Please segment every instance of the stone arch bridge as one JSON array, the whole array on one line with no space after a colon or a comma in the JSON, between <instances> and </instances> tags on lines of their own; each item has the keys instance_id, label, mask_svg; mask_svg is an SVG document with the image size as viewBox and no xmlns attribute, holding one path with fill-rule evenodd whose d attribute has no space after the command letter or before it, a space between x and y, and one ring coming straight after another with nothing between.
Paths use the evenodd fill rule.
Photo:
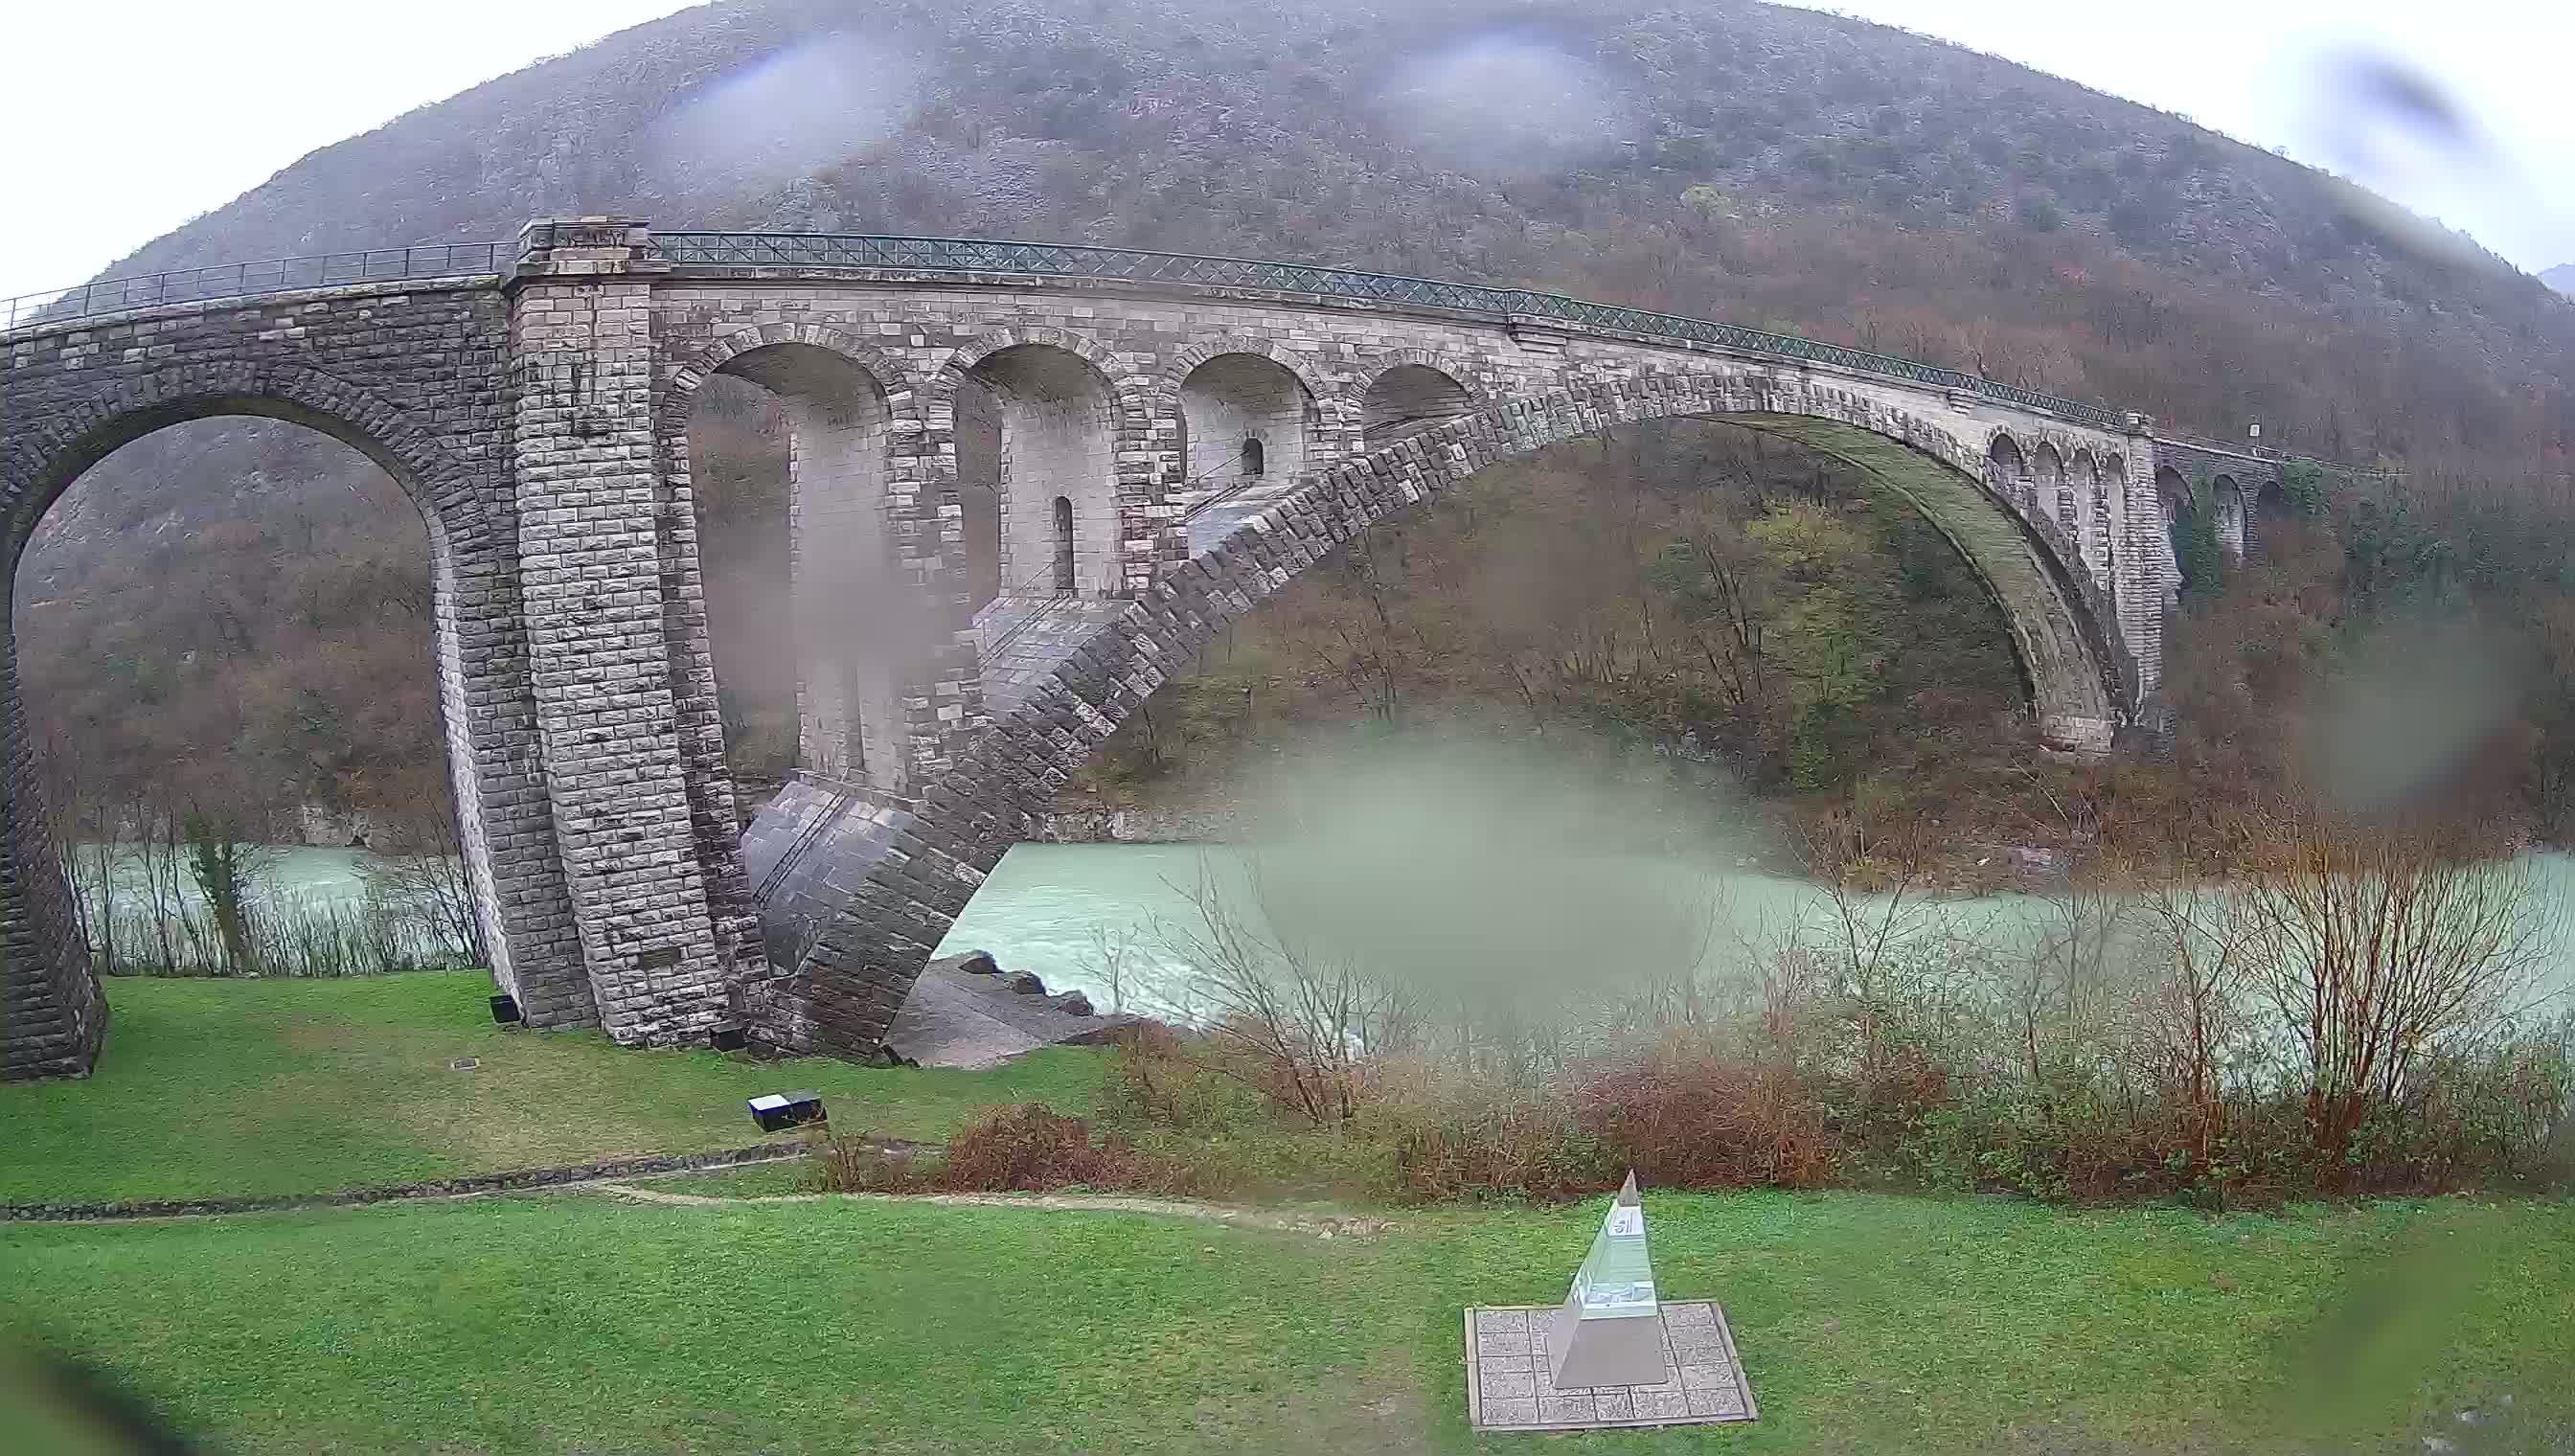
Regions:
<instances>
[{"instance_id":1,"label":"stone arch bridge","mask_svg":"<svg viewBox=\"0 0 2575 1456\"><path fill-rule=\"evenodd\" d=\"M2155 699L2165 610L2179 579L2167 523L2210 499L2235 550L2277 462L2156 437L2147 419L1866 352L1544 294L1298 266L1065 246L798 235L668 233L597 218L531 223L515 244L415 248L112 281L0 310L0 501L11 573L43 511L91 464L155 428L213 414L274 416L336 436L384 466L418 504L431 536L445 735L473 895L499 980L535 1026L599 1026L625 1044L699 1043L733 1029L769 1050L871 1051L951 917L1078 763L1221 627L1354 534L1495 462L1635 421L1722 419L1846 460L1923 512L1957 547L2004 610L2043 745L2098 753ZM780 396L791 422L790 513L802 771L746 834L737 831L698 568L688 433L700 386L730 373ZM107 1019L48 831L12 651L0 661L8 817L0 857L0 1064L11 1078L85 1071ZM990 532L1000 580L969 580L969 525ZM962 450L988 479L960 483Z\"/></svg>"}]
</instances>

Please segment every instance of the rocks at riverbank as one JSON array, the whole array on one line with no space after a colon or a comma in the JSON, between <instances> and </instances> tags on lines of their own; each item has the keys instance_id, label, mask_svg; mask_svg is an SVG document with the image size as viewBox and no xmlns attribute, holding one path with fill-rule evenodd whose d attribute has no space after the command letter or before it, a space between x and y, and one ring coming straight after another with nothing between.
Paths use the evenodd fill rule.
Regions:
<instances>
[{"instance_id":1,"label":"rocks at riverbank","mask_svg":"<svg viewBox=\"0 0 2575 1456\"><path fill-rule=\"evenodd\" d=\"M1112 809L1061 809L1038 816L1034 841L1056 843L1231 843L1249 837L1245 817L1229 810L1142 808Z\"/></svg>"},{"instance_id":2,"label":"rocks at riverbank","mask_svg":"<svg viewBox=\"0 0 2575 1456\"><path fill-rule=\"evenodd\" d=\"M1050 993L1040 977L1029 971L1006 971L990 952L978 950L933 960L919 978L885 1038L888 1049L925 1066L987 1067L1046 1045L1097 1044L1112 1039L1118 1031L1144 1020L1129 1014L1099 1014L1082 991Z\"/></svg>"}]
</instances>

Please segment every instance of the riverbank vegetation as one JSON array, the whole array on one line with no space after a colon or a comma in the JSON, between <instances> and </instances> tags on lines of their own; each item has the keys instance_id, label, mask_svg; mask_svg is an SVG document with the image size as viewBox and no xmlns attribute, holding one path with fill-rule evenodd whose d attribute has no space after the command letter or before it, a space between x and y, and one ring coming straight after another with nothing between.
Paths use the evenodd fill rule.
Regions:
<instances>
[{"instance_id":1,"label":"riverbank vegetation","mask_svg":"<svg viewBox=\"0 0 2575 1456\"><path fill-rule=\"evenodd\" d=\"M194 814L182 824L139 820L135 838L110 842L57 841L75 920L98 974L116 976L332 978L481 965L485 946L460 857L361 855L356 865L363 892L355 896L307 892L285 881L283 849L241 838L237 828Z\"/></svg>"},{"instance_id":2,"label":"riverbank vegetation","mask_svg":"<svg viewBox=\"0 0 2575 1456\"><path fill-rule=\"evenodd\" d=\"M1022 1108L954 1133L943 1156L890 1160L855 1146L825 1151L819 1176L835 1187L1039 1188L1082 1183L1204 1195L1298 1192L1404 1200L1567 1197L1615 1187L1626 1169L1663 1188L1822 1187L2005 1192L2055 1201L2177 1200L2203 1207L2268 1206L2319 1195L2562 1190L2575 1178L2575 1011L2540 981L2564 929L2522 860L2452 820L2340 818L2294 803L2222 819L2224 881L2172 845L2155 859L2095 860L2032 900L2016 922L1982 921L1925 892L1934 860L1918 827L1829 819L1806 843L1819 900L1806 912L1724 944L1703 904L1653 888L1603 900L1564 886L1557 860L1500 883L1476 860L1452 881L1428 866L1391 878L1377 861L1322 879L1255 868L1249 892L1203 883L1197 923L1172 931L1171 957L1192 966L1185 1024L1129 1034L1096 1122ZM1425 866L1445 859L1411 843L1388 857Z\"/></svg>"}]
</instances>

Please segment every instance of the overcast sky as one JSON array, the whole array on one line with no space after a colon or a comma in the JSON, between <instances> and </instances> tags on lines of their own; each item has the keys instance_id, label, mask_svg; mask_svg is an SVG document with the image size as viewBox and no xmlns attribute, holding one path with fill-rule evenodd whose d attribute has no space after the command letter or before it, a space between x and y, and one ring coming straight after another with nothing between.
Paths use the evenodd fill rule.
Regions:
<instances>
[{"instance_id":1,"label":"overcast sky","mask_svg":"<svg viewBox=\"0 0 2575 1456\"><path fill-rule=\"evenodd\" d=\"M673 0L442 0L428 8L353 0L29 0L0 23L13 62L0 94L0 133L11 140L0 170L0 297L76 283L134 248L251 188L306 153L476 84L633 24L688 7ZM2575 5L2554 0L2159 0L2147 6L2071 5L2062 0L1844 0L1827 8L1939 36L2136 100L2343 173L2463 230L2527 270L2575 260L2575 116L2563 70L2575 50ZM2425 127L2408 91L2348 61L2370 55L2420 76L2453 106L2463 128Z\"/></svg>"}]
</instances>

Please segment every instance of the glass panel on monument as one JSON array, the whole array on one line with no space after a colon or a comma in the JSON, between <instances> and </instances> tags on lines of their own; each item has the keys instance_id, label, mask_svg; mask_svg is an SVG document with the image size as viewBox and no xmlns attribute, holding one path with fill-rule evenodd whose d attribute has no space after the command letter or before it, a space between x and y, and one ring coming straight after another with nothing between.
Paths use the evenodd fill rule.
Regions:
<instances>
[{"instance_id":1,"label":"glass panel on monument","mask_svg":"<svg viewBox=\"0 0 2575 1456\"><path fill-rule=\"evenodd\" d=\"M1658 1308L1641 1207L1631 1204L1614 1204L1577 1273L1572 1291L1582 1319L1653 1317Z\"/></svg>"}]
</instances>

